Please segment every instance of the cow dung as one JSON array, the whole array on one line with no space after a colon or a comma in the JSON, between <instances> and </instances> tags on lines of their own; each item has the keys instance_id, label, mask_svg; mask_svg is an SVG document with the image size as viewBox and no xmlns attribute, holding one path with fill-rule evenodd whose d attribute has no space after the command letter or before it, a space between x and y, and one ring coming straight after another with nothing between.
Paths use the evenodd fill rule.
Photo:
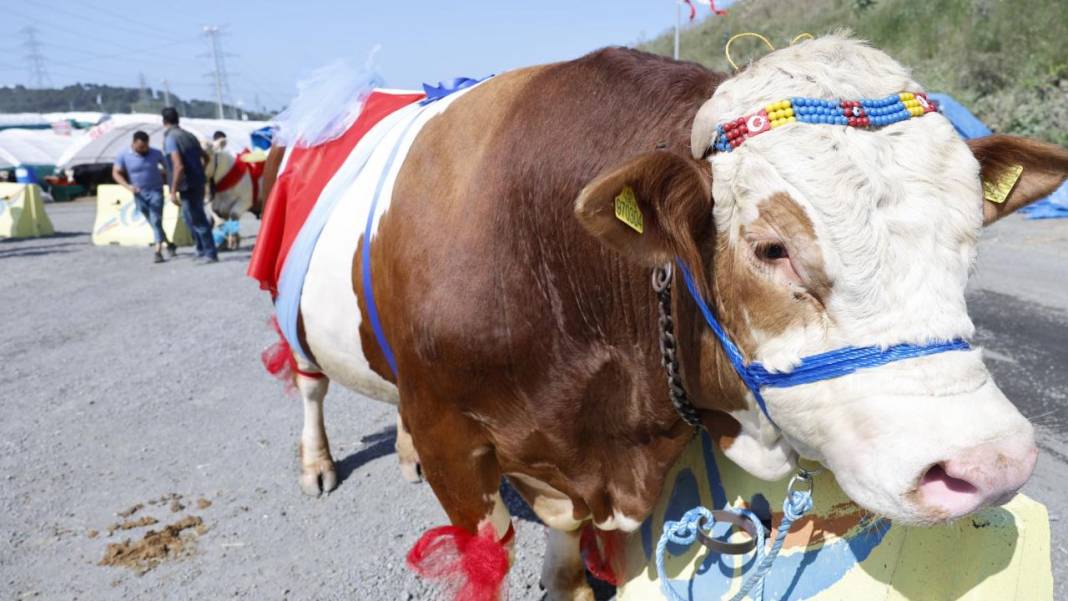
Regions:
<instances>
[{"instance_id":1,"label":"cow dung","mask_svg":"<svg viewBox=\"0 0 1068 601\"><path fill-rule=\"evenodd\" d=\"M146 573L158 565L163 560L180 556L187 552L196 535L202 534L206 529L200 517L190 515L164 527L161 531L149 530L140 540L134 541L128 539L122 542L109 544L103 557L98 565L107 566L126 567L140 574ZM195 534L182 536L183 531L193 529Z\"/></svg>"}]
</instances>

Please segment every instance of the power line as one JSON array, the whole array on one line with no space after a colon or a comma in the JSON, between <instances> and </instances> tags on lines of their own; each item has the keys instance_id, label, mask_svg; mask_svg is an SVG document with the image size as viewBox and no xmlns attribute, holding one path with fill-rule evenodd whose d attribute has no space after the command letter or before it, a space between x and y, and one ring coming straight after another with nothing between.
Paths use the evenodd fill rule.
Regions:
<instances>
[{"instance_id":1,"label":"power line","mask_svg":"<svg viewBox=\"0 0 1068 601\"><path fill-rule=\"evenodd\" d=\"M150 31L152 36L170 41L178 41L177 39L159 33L160 24L149 25L136 22L127 15L105 9L101 7L94 7L90 12L86 13L71 11L68 7L45 4L37 0L28 0L31 5L50 11L56 11L64 13L81 21L96 21L102 25L106 25L110 29L119 29L130 33L143 34ZM115 18L102 17L96 14L97 11L111 13ZM144 27L143 29L126 25L127 22Z\"/></svg>"},{"instance_id":2,"label":"power line","mask_svg":"<svg viewBox=\"0 0 1068 601\"><path fill-rule=\"evenodd\" d=\"M51 79L48 74L44 55L42 54L40 41L37 38L37 29L33 25L29 25L20 30L25 39L23 46L26 50L24 57L28 62L31 80L35 83L37 88L44 88L46 80L51 84Z\"/></svg>"},{"instance_id":3,"label":"power line","mask_svg":"<svg viewBox=\"0 0 1068 601\"><path fill-rule=\"evenodd\" d=\"M90 33L86 28L78 29L59 23L52 22L48 24L50 30L57 30L71 34L79 40L91 40L99 44L103 43L115 48L126 50L121 54L112 55L115 57L142 54L165 58L175 63L181 62L178 57L151 49L154 48L163 48L192 42L200 37L199 35L161 44L155 43L148 45L135 46L117 41L112 37L104 37ZM37 21L38 17L22 11L23 6L18 9L6 6L3 11L10 12L31 22ZM47 45L54 46L62 46L50 41ZM70 49L70 45L62 47Z\"/></svg>"}]
</instances>

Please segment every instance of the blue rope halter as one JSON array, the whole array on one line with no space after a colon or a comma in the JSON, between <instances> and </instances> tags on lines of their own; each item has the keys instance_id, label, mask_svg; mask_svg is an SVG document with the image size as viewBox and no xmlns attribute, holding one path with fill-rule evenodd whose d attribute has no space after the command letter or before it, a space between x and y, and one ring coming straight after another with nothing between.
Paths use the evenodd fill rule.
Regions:
<instances>
[{"instance_id":1,"label":"blue rope halter","mask_svg":"<svg viewBox=\"0 0 1068 601\"><path fill-rule=\"evenodd\" d=\"M904 343L887 347L875 346L857 347L849 346L822 353L803 357L798 365L790 372L771 372L759 362L747 363L739 349L731 340L697 289L689 270L683 262L677 258L676 262L688 290L705 320L718 339L737 374L753 395L758 405L769 421L774 424L761 392L764 387L784 388L842 377L860 369L881 366L892 362L950 351L969 350L971 346L963 339L934 342L920 345Z\"/></svg>"},{"instance_id":2,"label":"blue rope halter","mask_svg":"<svg viewBox=\"0 0 1068 601\"><path fill-rule=\"evenodd\" d=\"M772 372L758 362L747 363L739 349L731 340L697 289L692 276L685 264L677 258L676 263L688 290L708 325L718 339L737 374L751 392L765 416L775 426L760 390L765 387L788 387L841 377L863 368L877 367L896 361L950 351L971 349L963 338L924 344L898 344L884 348L879 346L847 347L804 357L794 369L788 372ZM757 599L764 599L763 579L771 569L794 522L813 507L811 474L802 468L789 484L783 506L784 514L770 549L765 550L765 533L762 523L748 510L728 508L723 510L750 521L754 530L756 566L743 582L738 592L731 597L731 601L741 601L752 591ZM699 506L690 510L678 521L667 521L655 550L656 568L662 592L670 601L686 601L672 586L665 571L666 548L668 543L691 544L704 532L707 537L715 521L713 512ZM799 489L794 486L799 481L807 482L809 487Z\"/></svg>"}]
</instances>

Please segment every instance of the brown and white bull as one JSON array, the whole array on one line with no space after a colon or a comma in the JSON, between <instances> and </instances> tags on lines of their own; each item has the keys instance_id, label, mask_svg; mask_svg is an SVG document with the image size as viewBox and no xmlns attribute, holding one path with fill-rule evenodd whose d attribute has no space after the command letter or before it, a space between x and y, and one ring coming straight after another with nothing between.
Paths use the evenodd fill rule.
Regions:
<instances>
[{"instance_id":1,"label":"brown and white bull","mask_svg":"<svg viewBox=\"0 0 1068 601\"><path fill-rule=\"evenodd\" d=\"M658 342L656 297L649 285L650 268L679 258L694 269L698 285L744 356L773 370L790 370L801 357L841 347L919 343L972 336L964 292L981 227L1048 193L1068 175L1068 152L1043 143L1004 135L963 143L943 115L931 114L876 130L794 123L753 138L731 153L708 154L715 126L785 97L872 98L922 89L892 58L857 41L831 36L776 51L729 79L699 66L626 49L603 49L580 59L508 72L430 106L396 145L401 154L377 207L370 241L363 236L373 185L355 183L326 225L312 257L300 302L302 345L326 378L296 377L305 407L301 484L310 493L336 485L321 407L330 380L399 404L401 449L415 447L425 476L453 523L473 533L490 523L500 539L510 530L510 515L497 491L505 475L551 531L542 580L552 599L590 598L579 553L579 529L589 523L602 530L634 531L661 494L665 475L694 433L669 402ZM727 456L760 479L781 479L803 457L825 464L855 503L906 525L947 521L1011 496L1028 479L1037 458L1031 426L993 382L978 350L950 352L893 363L838 378L764 393L774 425L758 409L688 296L676 293L673 306L684 385ZM361 261L370 244L375 304L398 367L394 375L368 322ZM1021 178L1003 205L984 202L981 180L995 178L1012 164L1024 167ZM616 217L613 202L626 186L633 190L643 221L642 234Z\"/></svg>"},{"instance_id":2,"label":"brown and white bull","mask_svg":"<svg viewBox=\"0 0 1068 601\"><path fill-rule=\"evenodd\" d=\"M243 214L259 204L259 189L260 169L242 160L242 153L237 153L227 148L227 139L223 137L214 141L204 143L203 147L207 158L205 166L205 175L210 184L211 195L208 204L217 221L239 220ZM233 250L239 247L240 241L238 234L229 234L225 243L226 249Z\"/></svg>"}]
</instances>

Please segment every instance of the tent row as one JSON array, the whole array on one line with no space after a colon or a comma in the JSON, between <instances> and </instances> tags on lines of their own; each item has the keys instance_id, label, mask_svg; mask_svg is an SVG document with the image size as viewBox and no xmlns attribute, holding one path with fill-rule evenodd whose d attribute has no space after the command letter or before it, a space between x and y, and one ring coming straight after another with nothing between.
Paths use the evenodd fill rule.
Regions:
<instances>
[{"instance_id":1,"label":"tent row","mask_svg":"<svg viewBox=\"0 0 1068 601\"><path fill-rule=\"evenodd\" d=\"M12 126L4 128L4 123L33 122L28 116L19 115L0 115L0 171L13 171L17 166L32 171L38 180L57 171L93 164L110 164L121 150L128 147L135 131L142 130L149 134L152 146L162 148L164 130L159 115L148 114L111 115L85 130L23 127ZM263 148L269 145L270 136L268 122L188 118L181 121L182 127L190 131L202 142L209 141L216 130L227 134L231 148Z\"/></svg>"}]
</instances>

